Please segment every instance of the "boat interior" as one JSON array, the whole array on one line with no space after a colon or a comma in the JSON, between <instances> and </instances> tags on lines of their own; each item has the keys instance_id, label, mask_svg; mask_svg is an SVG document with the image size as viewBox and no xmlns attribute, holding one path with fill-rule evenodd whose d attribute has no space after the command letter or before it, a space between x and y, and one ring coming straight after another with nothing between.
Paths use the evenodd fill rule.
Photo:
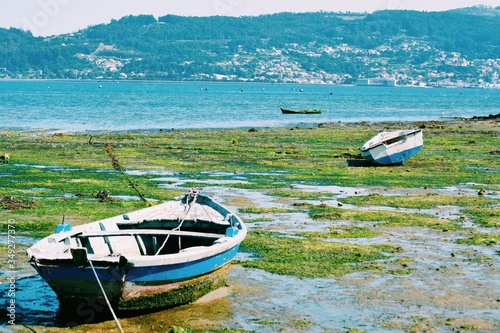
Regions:
<instances>
[{"instance_id":1,"label":"boat interior","mask_svg":"<svg viewBox=\"0 0 500 333\"><path fill-rule=\"evenodd\" d=\"M408 135L400 135L402 136L397 136L384 141L383 143L387 146L388 146L394 143L400 142L406 140L407 136Z\"/></svg>"},{"instance_id":2,"label":"boat interior","mask_svg":"<svg viewBox=\"0 0 500 333\"><path fill-rule=\"evenodd\" d=\"M99 230L87 230L73 234L69 237L64 238L61 242L74 248L86 249L86 253L101 256L117 256L121 255L150 256L180 253L192 248L210 246L223 241L232 227L230 223L222 224L209 221L183 221L181 229L178 220L147 220L139 222L107 223L99 223Z\"/></svg>"}]
</instances>

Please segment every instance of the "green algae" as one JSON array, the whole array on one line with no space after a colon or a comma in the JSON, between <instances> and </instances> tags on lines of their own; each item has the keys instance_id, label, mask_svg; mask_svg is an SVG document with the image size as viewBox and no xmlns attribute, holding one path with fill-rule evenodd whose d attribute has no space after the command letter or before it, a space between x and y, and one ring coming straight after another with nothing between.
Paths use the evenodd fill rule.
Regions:
<instances>
[{"instance_id":1,"label":"green algae","mask_svg":"<svg viewBox=\"0 0 500 333\"><path fill-rule=\"evenodd\" d=\"M468 208L463 212L472 219L476 223L484 227L491 228L496 228L500 227L500 209L497 204L497 207L479 208Z\"/></svg>"},{"instance_id":2,"label":"green algae","mask_svg":"<svg viewBox=\"0 0 500 333\"><path fill-rule=\"evenodd\" d=\"M244 261L239 263L244 267L262 269L276 274L293 276L303 278L329 277L340 276L354 272L372 270L380 270L380 264L376 261L389 260L389 254L400 251L398 247L387 245L374 245L370 246L321 241L314 238L306 239L286 237L281 234L258 231L248 235L242 245L242 251L256 254L258 260Z\"/></svg>"},{"instance_id":3,"label":"green algae","mask_svg":"<svg viewBox=\"0 0 500 333\"><path fill-rule=\"evenodd\" d=\"M261 184L289 184L295 182L304 182L312 184L347 186L386 186L390 187L439 186L448 186L460 183L476 183L497 184L498 176L495 161L497 156L490 154L499 144L499 130L493 126L449 123L438 131L424 129L425 145L420 153L408 161L406 166L375 167L369 166L350 166L352 161L363 161L356 158L350 158L374 131L369 127L361 126L336 126L312 129L263 129L256 132L241 130L193 130L161 132L95 133L89 145L89 135L79 134L52 135L46 134L33 137L26 133L22 135L3 134L0 149L11 153L11 163L50 165L91 169L109 169L110 165L104 150L107 145L112 145L122 165L129 169L147 169L171 170L196 175L201 180L199 173L221 171L231 174L255 174L249 181ZM461 126L467 126L467 136L460 135ZM264 180L258 173L271 173ZM249 186L244 184L231 184L235 187ZM469 142L481 142L476 145Z\"/></svg>"},{"instance_id":4,"label":"green algae","mask_svg":"<svg viewBox=\"0 0 500 333\"><path fill-rule=\"evenodd\" d=\"M249 208L240 208L237 210L241 213L254 214L261 214L270 213L274 214L281 213L294 213L298 211L291 209L278 208L274 207L266 208L251 207Z\"/></svg>"},{"instance_id":5,"label":"green algae","mask_svg":"<svg viewBox=\"0 0 500 333\"><path fill-rule=\"evenodd\" d=\"M328 226L329 232L301 232L297 233L298 236L312 238L365 238L376 237L382 233L367 227L353 226Z\"/></svg>"},{"instance_id":6,"label":"green algae","mask_svg":"<svg viewBox=\"0 0 500 333\"><path fill-rule=\"evenodd\" d=\"M83 198L76 197L72 198L48 198L40 201L41 203L34 208L6 212L0 210L0 216L5 216L16 221L16 234L33 237L44 237L54 232L55 226L62 221L63 216L66 216L65 221L74 225L83 224L132 211L145 207L145 204L137 201L121 201L102 203L93 198ZM7 225L7 220L1 219L0 225Z\"/></svg>"},{"instance_id":7,"label":"green algae","mask_svg":"<svg viewBox=\"0 0 500 333\"><path fill-rule=\"evenodd\" d=\"M498 234L478 234L468 238L464 239L459 239L458 238L457 243L461 244L478 245L489 246L500 245L500 234L496 233Z\"/></svg>"},{"instance_id":8,"label":"green algae","mask_svg":"<svg viewBox=\"0 0 500 333\"><path fill-rule=\"evenodd\" d=\"M398 226L421 227L426 227L445 230L458 230L462 228L456 222L451 220L438 218L429 214L401 212L396 212L381 210L363 211L351 209L346 209L322 205L312 206L309 213L312 219L319 220L344 221L363 222L372 222L382 226Z\"/></svg>"},{"instance_id":9,"label":"green algae","mask_svg":"<svg viewBox=\"0 0 500 333\"><path fill-rule=\"evenodd\" d=\"M319 192L305 192L290 190L281 189L279 190L275 190L270 192L269 195L273 196L289 198L294 198L300 200L322 200L329 199L329 197L323 193Z\"/></svg>"},{"instance_id":10,"label":"green algae","mask_svg":"<svg viewBox=\"0 0 500 333\"><path fill-rule=\"evenodd\" d=\"M487 198L483 196L457 195L450 195L438 194L431 191L422 195L387 196L376 194L365 196L358 196L346 198L341 201L344 203L360 206L384 206L398 208L426 209L435 208L439 206L479 207L488 207L500 204L500 200L497 199Z\"/></svg>"}]
</instances>

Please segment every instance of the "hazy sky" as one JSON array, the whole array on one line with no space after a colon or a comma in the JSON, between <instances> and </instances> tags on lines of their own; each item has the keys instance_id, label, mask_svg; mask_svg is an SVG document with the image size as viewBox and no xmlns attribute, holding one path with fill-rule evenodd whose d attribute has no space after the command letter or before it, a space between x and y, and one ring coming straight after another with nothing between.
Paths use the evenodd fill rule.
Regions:
<instances>
[{"instance_id":1,"label":"hazy sky","mask_svg":"<svg viewBox=\"0 0 500 333\"><path fill-rule=\"evenodd\" d=\"M222 15L229 16L256 15L280 12L301 12L322 11L343 12L347 11L356 12L371 12L384 9L407 9L427 11L440 11L449 9L467 7L481 4L489 6L500 6L500 0L343 0L339 1L324 0L178 0L0 0L0 27L8 28L13 27L29 30L35 35L44 36L77 31L91 25L103 23L109 23L111 19L118 19L127 15L151 14L156 17L171 14L187 16L203 16Z\"/></svg>"}]
</instances>

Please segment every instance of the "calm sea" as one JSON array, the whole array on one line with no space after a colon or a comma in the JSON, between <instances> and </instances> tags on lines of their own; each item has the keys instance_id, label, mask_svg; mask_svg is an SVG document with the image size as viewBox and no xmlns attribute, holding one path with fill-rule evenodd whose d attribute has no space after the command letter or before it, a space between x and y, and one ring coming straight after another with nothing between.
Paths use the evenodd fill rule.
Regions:
<instances>
[{"instance_id":1,"label":"calm sea","mask_svg":"<svg viewBox=\"0 0 500 333\"><path fill-rule=\"evenodd\" d=\"M426 89L399 87L363 87L351 86L231 83L206 83L200 82L180 83L129 82L4 81L0 81L0 128L31 130L36 129L46 129L67 131L180 129L185 128L236 128L304 126L327 122L356 122L437 120L442 118L467 117L500 113L500 89L454 89L434 88ZM313 115L281 115L280 107L291 109L322 109L324 113Z\"/></svg>"}]
</instances>

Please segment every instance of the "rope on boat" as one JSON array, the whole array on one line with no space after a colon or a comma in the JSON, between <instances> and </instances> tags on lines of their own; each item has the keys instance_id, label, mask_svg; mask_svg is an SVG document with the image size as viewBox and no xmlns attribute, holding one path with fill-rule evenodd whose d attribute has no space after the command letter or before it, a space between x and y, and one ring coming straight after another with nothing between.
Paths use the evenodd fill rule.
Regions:
<instances>
[{"instance_id":1,"label":"rope on boat","mask_svg":"<svg viewBox=\"0 0 500 333\"><path fill-rule=\"evenodd\" d=\"M99 279L95 269L91 260L88 260L88 262L89 262L96 279L104 297L109 308L120 332L123 333L125 333L124 332L116 315L114 312L112 307L107 296L103 287Z\"/></svg>"},{"instance_id":2,"label":"rope on boat","mask_svg":"<svg viewBox=\"0 0 500 333\"><path fill-rule=\"evenodd\" d=\"M189 192L186 195L186 203L187 209L185 212L184 216L180 221L178 226L172 229L172 231L179 231L186 218L192 206L191 205L195 203L198 197L199 193L199 191L192 188L191 188ZM166 245L171 233L169 233L166 238L162 245L155 254L155 256L159 254L161 251Z\"/></svg>"}]
</instances>

